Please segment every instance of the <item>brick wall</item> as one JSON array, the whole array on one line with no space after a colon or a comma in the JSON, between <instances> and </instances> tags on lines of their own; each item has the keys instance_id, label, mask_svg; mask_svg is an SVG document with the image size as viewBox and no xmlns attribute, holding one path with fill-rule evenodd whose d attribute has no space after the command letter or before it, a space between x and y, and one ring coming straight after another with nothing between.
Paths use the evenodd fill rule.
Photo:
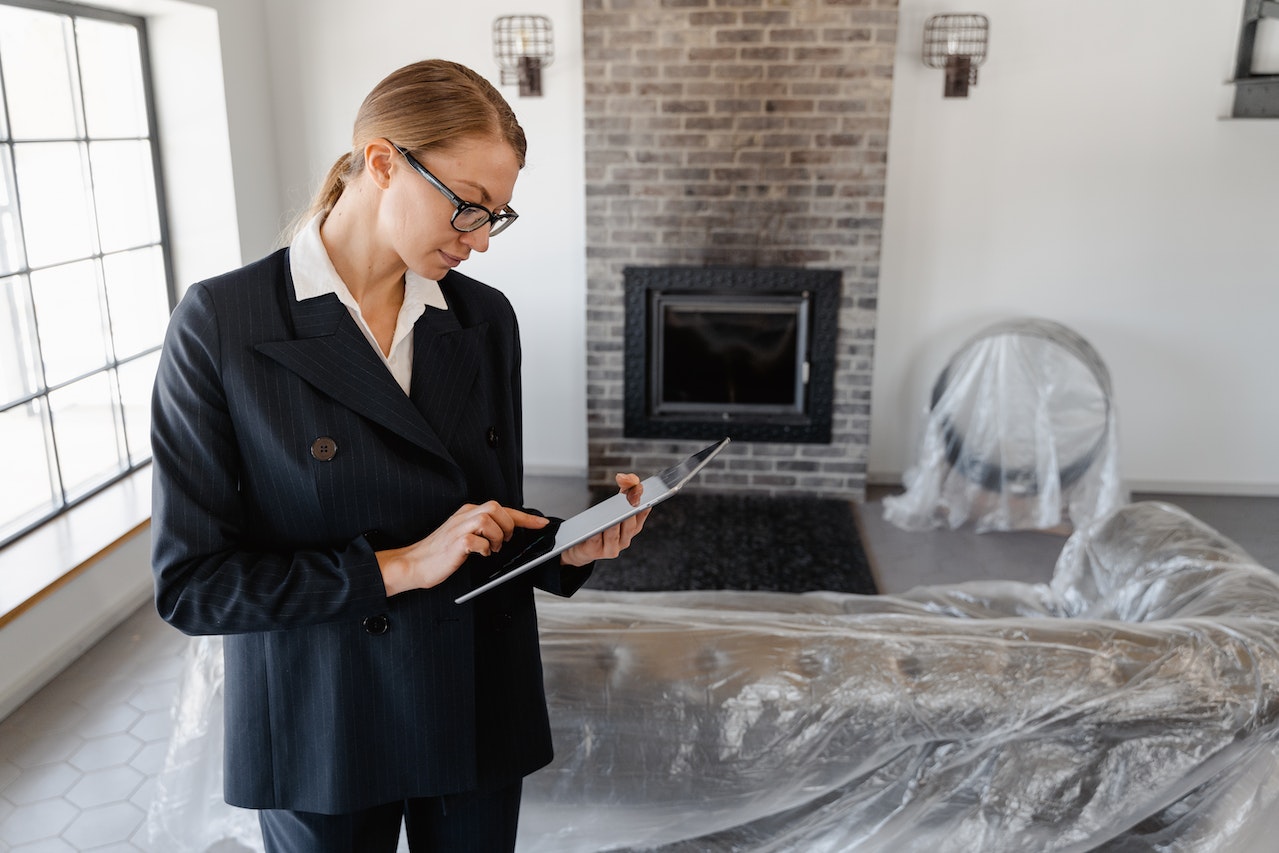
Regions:
<instances>
[{"instance_id":1,"label":"brick wall","mask_svg":"<svg viewBox=\"0 0 1279 853\"><path fill-rule=\"evenodd\" d=\"M692 265L789 266L840 270L843 282L837 341L833 436L830 444L735 443L695 483L701 489L864 497L871 374L897 0L584 0L588 313L587 334L589 473L591 484L608 484L618 469L648 474L707 442L630 439L623 436L623 269L628 266Z\"/></svg>"}]
</instances>

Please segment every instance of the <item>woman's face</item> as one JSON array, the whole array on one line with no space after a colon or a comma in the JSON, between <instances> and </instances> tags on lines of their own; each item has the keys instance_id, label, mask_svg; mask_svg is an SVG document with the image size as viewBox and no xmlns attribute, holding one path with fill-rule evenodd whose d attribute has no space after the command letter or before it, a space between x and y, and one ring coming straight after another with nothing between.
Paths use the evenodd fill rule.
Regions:
<instances>
[{"instance_id":1,"label":"woman's face","mask_svg":"<svg viewBox=\"0 0 1279 853\"><path fill-rule=\"evenodd\" d=\"M437 280L469 257L472 251L485 252L489 245L490 225L484 225L472 232L459 232L452 227L451 220L456 208L453 202L426 178L417 172L399 152L395 152L385 203L386 224L391 245L407 267L425 278ZM447 148L412 156L461 200L480 205L495 213L500 212L510 203L519 168L515 152L507 142L485 137L467 137L452 144Z\"/></svg>"}]
</instances>

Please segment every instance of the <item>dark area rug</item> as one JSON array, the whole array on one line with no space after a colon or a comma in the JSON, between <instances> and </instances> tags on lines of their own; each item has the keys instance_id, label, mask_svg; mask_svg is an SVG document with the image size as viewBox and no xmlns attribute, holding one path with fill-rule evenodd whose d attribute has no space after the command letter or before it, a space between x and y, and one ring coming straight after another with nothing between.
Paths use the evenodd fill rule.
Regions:
<instances>
[{"instance_id":1,"label":"dark area rug","mask_svg":"<svg viewBox=\"0 0 1279 853\"><path fill-rule=\"evenodd\" d=\"M685 590L744 590L798 592L822 590L868 594L878 592L857 532L852 503L848 500L703 493L682 493L654 508L640 536L616 559L598 564L586 588L605 590L656 591Z\"/></svg>"}]
</instances>

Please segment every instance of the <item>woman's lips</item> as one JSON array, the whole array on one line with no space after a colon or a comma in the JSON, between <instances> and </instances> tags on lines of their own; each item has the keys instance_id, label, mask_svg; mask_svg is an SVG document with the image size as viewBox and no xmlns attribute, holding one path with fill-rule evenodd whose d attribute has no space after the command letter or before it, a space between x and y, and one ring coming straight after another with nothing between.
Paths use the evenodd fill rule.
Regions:
<instances>
[{"instance_id":1,"label":"woman's lips","mask_svg":"<svg viewBox=\"0 0 1279 853\"><path fill-rule=\"evenodd\" d=\"M453 268L457 266L467 258L454 256L446 252L440 251L439 253L448 267Z\"/></svg>"}]
</instances>

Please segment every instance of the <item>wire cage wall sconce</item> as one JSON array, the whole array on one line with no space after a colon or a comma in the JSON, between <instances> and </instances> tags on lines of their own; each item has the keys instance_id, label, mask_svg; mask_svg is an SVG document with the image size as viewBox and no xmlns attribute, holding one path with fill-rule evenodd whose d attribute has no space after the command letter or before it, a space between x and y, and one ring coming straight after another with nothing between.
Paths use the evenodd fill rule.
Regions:
<instances>
[{"instance_id":1,"label":"wire cage wall sconce","mask_svg":"<svg viewBox=\"0 0 1279 853\"><path fill-rule=\"evenodd\" d=\"M986 59L990 20L983 14L940 14L929 17L925 24L923 44L923 58L926 66L945 69L944 97L967 97L969 87L977 83L977 67Z\"/></svg>"},{"instance_id":2,"label":"wire cage wall sconce","mask_svg":"<svg viewBox=\"0 0 1279 853\"><path fill-rule=\"evenodd\" d=\"M554 57L553 28L549 18L541 15L509 15L499 17L494 21L492 29L494 57L501 70L501 82L505 85L518 83L520 96L542 96L541 69L550 65Z\"/></svg>"}]
</instances>

